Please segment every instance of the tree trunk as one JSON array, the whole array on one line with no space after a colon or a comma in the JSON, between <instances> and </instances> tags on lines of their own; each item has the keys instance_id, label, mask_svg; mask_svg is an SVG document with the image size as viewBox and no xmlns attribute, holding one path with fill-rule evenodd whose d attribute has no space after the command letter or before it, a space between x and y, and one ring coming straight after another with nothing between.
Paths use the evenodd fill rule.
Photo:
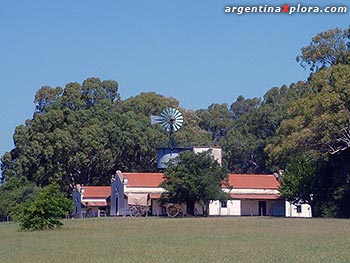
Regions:
<instances>
[{"instance_id":1,"label":"tree trunk","mask_svg":"<svg viewBox=\"0 0 350 263\"><path fill-rule=\"evenodd\" d=\"M317 218L322 216L321 210L320 203L314 202L309 202L309 204L311 208L312 217L316 217Z\"/></svg>"},{"instance_id":2,"label":"tree trunk","mask_svg":"<svg viewBox=\"0 0 350 263\"><path fill-rule=\"evenodd\" d=\"M186 203L187 207L187 214L191 216L194 216L195 205L195 201L193 200L191 200Z\"/></svg>"},{"instance_id":3,"label":"tree trunk","mask_svg":"<svg viewBox=\"0 0 350 263\"><path fill-rule=\"evenodd\" d=\"M209 215L209 203L205 203L205 206L203 208L203 216L206 217Z\"/></svg>"}]
</instances>

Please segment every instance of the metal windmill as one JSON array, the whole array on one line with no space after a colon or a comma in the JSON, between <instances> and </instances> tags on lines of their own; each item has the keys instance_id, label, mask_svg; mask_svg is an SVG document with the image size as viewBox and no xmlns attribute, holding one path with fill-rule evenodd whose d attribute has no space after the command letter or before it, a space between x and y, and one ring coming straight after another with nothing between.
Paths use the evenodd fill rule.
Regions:
<instances>
[{"instance_id":1,"label":"metal windmill","mask_svg":"<svg viewBox=\"0 0 350 263\"><path fill-rule=\"evenodd\" d=\"M167 108L161 112L160 116L157 116L151 115L151 124L160 124L163 128L163 129L169 133L169 144L172 149L175 145L175 142L173 137L173 133L181 128L181 127L183 123L183 118L182 113L178 110L174 108Z\"/></svg>"}]
</instances>

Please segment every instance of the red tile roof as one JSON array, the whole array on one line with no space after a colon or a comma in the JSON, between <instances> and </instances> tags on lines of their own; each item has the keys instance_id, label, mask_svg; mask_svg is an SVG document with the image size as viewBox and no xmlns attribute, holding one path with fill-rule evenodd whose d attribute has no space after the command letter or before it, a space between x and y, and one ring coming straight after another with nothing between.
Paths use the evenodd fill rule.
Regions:
<instances>
[{"instance_id":1,"label":"red tile roof","mask_svg":"<svg viewBox=\"0 0 350 263\"><path fill-rule=\"evenodd\" d=\"M159 193L151 193L150 196L151 199L159 199L161 196L161 194Z\"/></svg>"},{"instance_id":2,"label":"red tile roof","mask_svg":"<svg viewBox=\"0 0 350 263\"><path fill-rule=\"evenodd\" d=\"M233 186L233 188L238 189L278 189L280 184L277 180L274 175L262 174L229 174L229 184Z\"/></svg>"},{"instance_id":3,"label":"red tile roof","mask_svg":"<svg viewBox=\"0 0 350 263\"><path fill-rule=\"evenodd\" d=\"M240 189L278 189L280 184L277 180L274 175L266 174L229 174L229 184L233 186L233 188ZM158 187L164 180L163 173L123 173L128 180L127 187Z\"/></svg>"},{"instance_id":4,"label":"red tile roof","mask_svg":"<svg viewBox=\"0 0 350 263\"><path fill-rule=\"evenodd\" d=\"M279 189L279 183L274 175L258 174L229 174L229 184L233 186L234 189ZM127 179L127 186L132 187L157 188L164 180L163 173L122 173ZM84 192L84 198L100 198L105 199L109 197L111 193L110 186L83 186Z\"/></svg>"},{"instance_id":5,"label":"red tile roof","mask_svg":"<svg viewBox=\"0 0 350 263\"><path fill-rule=\"evenodd\" d=\"M83 186L82 189L84 189L84 198L103 198L105 199L111 195L111 187L109 186Z\"/></svg>"},{"instance_id":6,"label":"red tile roof","mask_svg":"<svg viewBox=\"0 0 350 263\"><path fill-rule=\"evenodd\" d=\"M164 181L163 174L164 173L123 173L123 174L127 179L127 186L130 187L159 187L160 184Z\"/></svg>"},{"instance_id":7,"label":"red tile roof","mask_svg":"<svg viewBox=\"0 0 350 263\"><path fill-rule=\"evenodd\" d=\"M231 194L230 197L234 199L241 199L258 200L276 200L281 198L281 196L280 195L266 194Z\"/></svg>"}]
</instances>

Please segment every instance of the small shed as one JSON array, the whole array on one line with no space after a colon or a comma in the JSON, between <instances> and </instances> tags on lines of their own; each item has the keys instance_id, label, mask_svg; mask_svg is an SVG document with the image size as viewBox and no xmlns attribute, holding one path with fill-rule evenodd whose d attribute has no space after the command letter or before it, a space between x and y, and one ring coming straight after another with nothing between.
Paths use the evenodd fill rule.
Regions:
<instances>
[{"instance_id":1,"label":"small shed","mask_svg":"<svg viewBox=\"0 0 350 263\"><path fill-rule=\"evenodd\" d=\"M110 195L110 186L83 186L78 184L75 188L73 194L74 207L73 208L73 217L88 217L105 216L109 211L109 204L107 203L107 199Z\"/></svg>"}]
</instances>

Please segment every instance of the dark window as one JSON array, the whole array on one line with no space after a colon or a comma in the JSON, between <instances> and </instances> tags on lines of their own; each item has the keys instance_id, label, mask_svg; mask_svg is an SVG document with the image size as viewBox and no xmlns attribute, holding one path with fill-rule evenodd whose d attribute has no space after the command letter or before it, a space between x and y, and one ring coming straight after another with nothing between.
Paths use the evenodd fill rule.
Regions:
<instances>
[{"instance_id":1,"label":"dark window","mask_svg":"<svg viewBox=\"0 0 350 263\"><path fill-rule=\"evenodd\" d=\"M296 212L298 213L302 213L302 206L300 205L296 205Z\"/></svg>"},{"instance_id":2,"label":"dark window","mask_svg":"<svg viewBox=\"0 0 350 263\"><path fill-rule=\"evenodd\" d=\"M222 209L223 208L227 208L227 201L222 201L221 204Z\"/></svg>"}]
</instances>

